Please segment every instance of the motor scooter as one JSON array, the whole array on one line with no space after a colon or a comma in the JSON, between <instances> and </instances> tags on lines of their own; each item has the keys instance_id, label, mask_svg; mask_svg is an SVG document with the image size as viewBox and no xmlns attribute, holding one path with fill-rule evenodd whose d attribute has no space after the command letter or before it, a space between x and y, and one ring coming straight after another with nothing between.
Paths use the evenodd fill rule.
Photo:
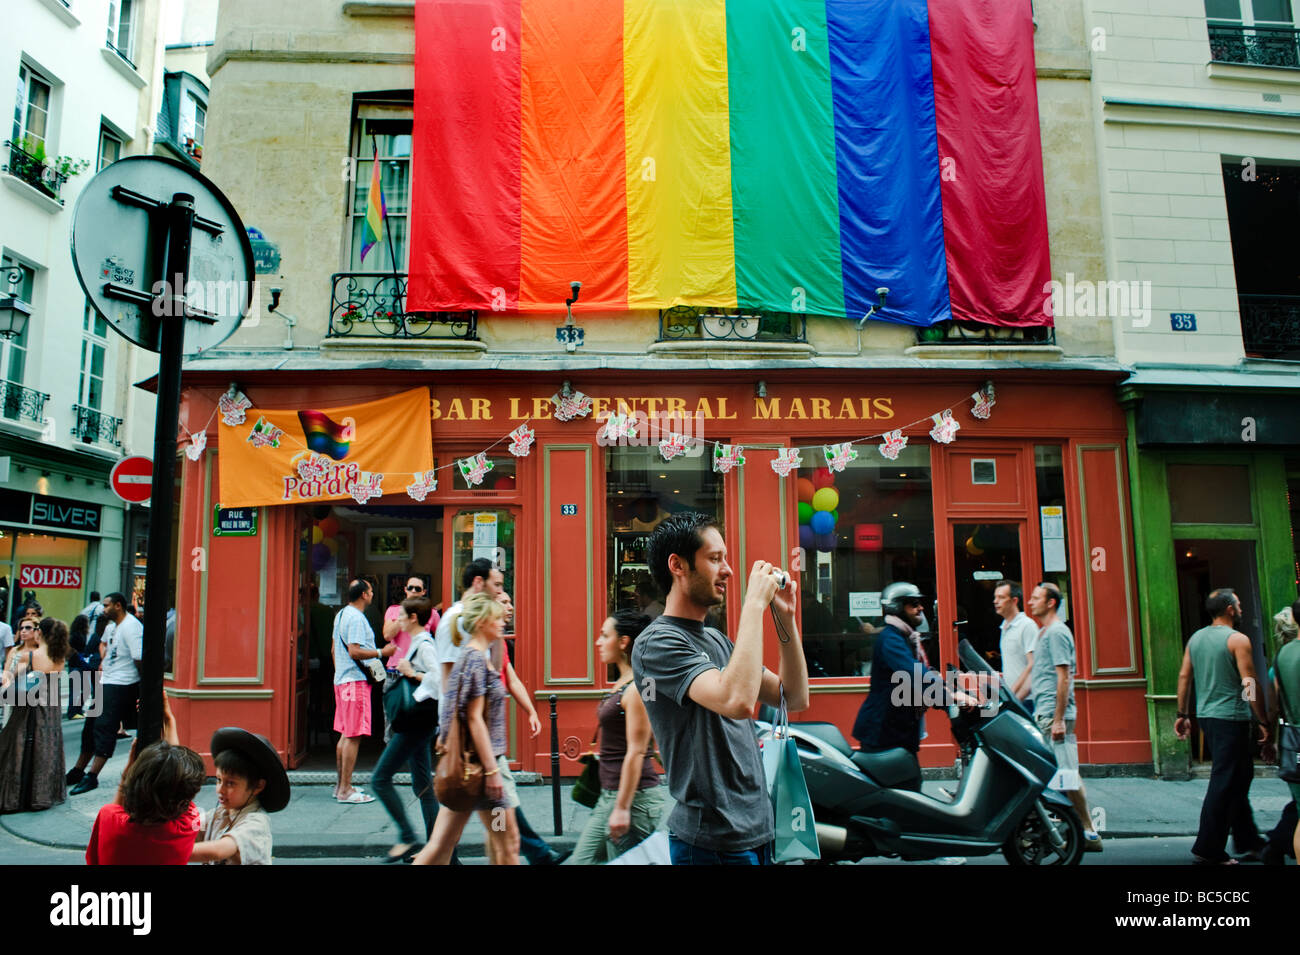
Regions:
<instances>
[{"instance_id":1,"label":"motor scooter","mask_svg":"<svg viewBox=\"0 0 1300 955\"><path fill-rule=\"evenodd\" d=\"M961 749L964 768L958 788L951 800L929 796L908 787L920 788L916 760L905 748L868 753L853 750L837 726L824 722L790 722L789 731L796 744L811 799L822 862L848 862L879 856L918 860L946 857L990 855L1000 850L1010 865L1076 865L1083 855L1083 825L1066 795L1048 786L1059 769L1052 753L1023 705L965 639L958 646L963 669L996 690L980 708L948 707L952 732ZM760 742L772 737L772 724L761 720L757 724Z\"/></svg>"}]
</instances>

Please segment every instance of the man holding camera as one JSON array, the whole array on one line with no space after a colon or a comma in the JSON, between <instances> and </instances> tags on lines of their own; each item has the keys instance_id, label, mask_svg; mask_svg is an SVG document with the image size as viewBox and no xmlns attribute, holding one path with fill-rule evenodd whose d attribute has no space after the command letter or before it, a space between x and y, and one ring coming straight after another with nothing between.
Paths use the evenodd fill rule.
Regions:
<instances>
[{"instance_id":1,"label":"man holding camera","mask_svg":"<svg viewBox=\"0 0 1300 955\"><path fill-rule=\"evenodd\" d=\"M665 597L665 610L635 641L631 660L636 684L643 696L676 804L669 821L673 865L770 865L774 826L759 749L751 720L757 701L777 706L783 693L789 712L807 709L809 697L807 669L795 620L796 599L793 583L767 561L756 561L749 578L734 646L722 633L703 624L708 611L724 602L732 573L717 522L703 514L686 512L669 516L652 533L649 551L650 570ZM771 608L780 644L780 676L762 666L763 619Z\"/></svg>"}]
</instances>

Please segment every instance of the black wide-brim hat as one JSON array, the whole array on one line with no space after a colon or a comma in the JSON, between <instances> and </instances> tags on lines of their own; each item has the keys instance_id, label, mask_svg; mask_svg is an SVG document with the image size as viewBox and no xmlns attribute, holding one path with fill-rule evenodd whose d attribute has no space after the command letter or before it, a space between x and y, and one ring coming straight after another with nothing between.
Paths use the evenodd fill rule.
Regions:
<instances>
[{"instance_id":1,"label":"black wide-brim hat","mask_svg":"<svg viewBox=\"0 0 1300 955\"><path fill-rule=\"evenodd\" d=\"M216 731L212 738L210 748L214 758L224 751L232 749L238 751L252 762L266 785L257 798L262 808L268 812L276 812L286 807L290 799L290 783L284 767L274 747L266 737L237 727L224 727Z\"/></svg>"}]
</instances>

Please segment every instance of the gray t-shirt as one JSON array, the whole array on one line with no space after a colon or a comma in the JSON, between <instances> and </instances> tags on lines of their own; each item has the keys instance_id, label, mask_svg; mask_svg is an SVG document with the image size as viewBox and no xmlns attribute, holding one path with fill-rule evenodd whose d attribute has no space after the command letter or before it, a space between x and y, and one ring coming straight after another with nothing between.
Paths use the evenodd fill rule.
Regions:
<instances>
[{"instance_id":1,"label":"gray t-shirt","mask_svg":"<svg viewBox=\"0 0 1300 955\"><path fill-rule=\"evenodd\" d=\"M726 667L734 647L724 635L698 621L661 615L636 639L631 660L637 687L642 694L667 773L668 787L677 804L668 821L674 836L692 845L716 851L741 852L773 841L774 835L772 810L752 721L728 719L692 701L687 693L693 680L706 670Z\"/></svg>"},{"instance_id":2,"label":"gray t-shirt","mask_svg":"<svg viewBox=\"0 0 1300 955\"><path fill-rule=\"evenodd\" d=\"M366 678L359 665L351 656L347 649L346 644L358 644L367 649L376 649L373 629L363 613L351 605L346 605L336 615L333 628L334 684L339 685L350 682L364 681Z\"/></svg>"},{"instance_id":3,"label":"gray t-shirt","mask_svg":"<svg viewBox=\"0 0 1300 955\"><path fill-rule=\"evenodd\" d=\"M1075 646L1074 638L1066 625L1059 620L1040 631L1034 651L1034 657L1031 675L1031 691L1034 701L1034 714L1036 718L1053 716L1055 712L1057 679L1056 666L1068 665L1068 698L1063 718L1068 720L1076 717L1074 682L1076 669Z\"/></svg>"}]
</instances>

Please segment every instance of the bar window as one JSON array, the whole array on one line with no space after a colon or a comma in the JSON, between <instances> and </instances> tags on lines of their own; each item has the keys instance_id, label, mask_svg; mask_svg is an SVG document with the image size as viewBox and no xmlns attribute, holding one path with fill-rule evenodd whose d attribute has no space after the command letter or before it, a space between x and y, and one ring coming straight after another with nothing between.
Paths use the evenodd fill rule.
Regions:
<instances>
[{"instance_id":1,"label":"bar window","mask_svg":"<svg viewBox=\"0 0 1300 955\"><path fill-rule=\"evenodd\" d=\"M656 447L614 447L607 450L607 526L608 612L636 608L653 617L663 613L665 595L652 579L648 562L649 534L670 514L685 511L699 511L721 522L723 513L723 476L712 472L712 458L697 448L666 463ZM720 605L710 613L706 623L726 633L726 606ZM736 576L743 572L733 565Z\"/></svg>"},{"instance_id":2,"label":"bar window","mask_svg":"<svg viewBox=\"0 0 1300 955\"><path fill-rule=\"evenodd\" d=\"M802 469L797 480L800 546L803 554L801 576L801 629L810 678L867 676L870 671L875 634L885 626L880 592L890 583L904 580L915 584L928 596L926 613L927 651L935 662L933 603L936 585L931 473L928 445L907 446L893 462L874 454L862 454L842 472Z\"/></svg>"}]
</instances>

